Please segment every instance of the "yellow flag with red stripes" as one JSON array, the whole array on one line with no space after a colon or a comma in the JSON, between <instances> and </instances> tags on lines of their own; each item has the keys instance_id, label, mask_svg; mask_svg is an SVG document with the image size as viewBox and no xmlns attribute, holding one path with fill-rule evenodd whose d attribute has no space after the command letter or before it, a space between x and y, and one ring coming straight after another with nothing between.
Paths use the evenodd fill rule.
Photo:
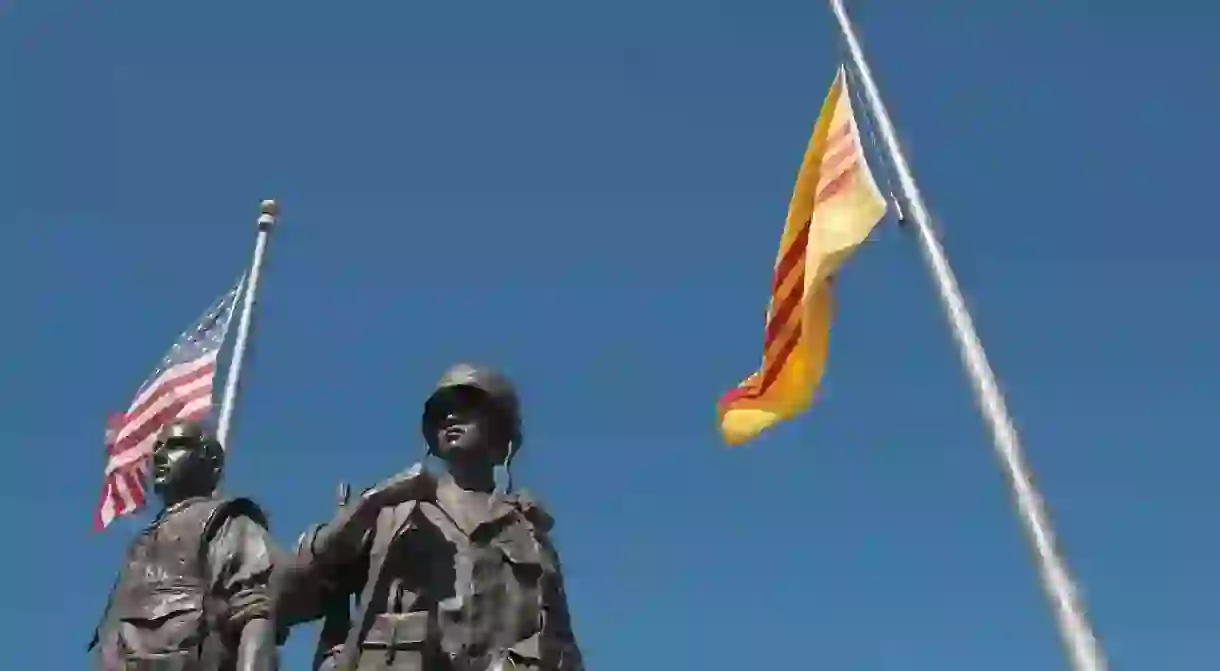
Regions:
<instances>
[{"instance_id":1,"label":"yellow flag with red stripes","mask_svg":"<svg viewBox=\"0 0 1220 671\"><path fill-rule=\"evenodd\" d=\"M792 418L809 408L825 371L833 309L832 282L841 265L863 243L885 214L886 203L868 167L853 111L845 69L841 66L818 116L795 185L775 267L764 334L763 361L760 369L722 397L718 405L721 432L730 446L746 442L780 421Z\"/></svg>"}]
</instances>

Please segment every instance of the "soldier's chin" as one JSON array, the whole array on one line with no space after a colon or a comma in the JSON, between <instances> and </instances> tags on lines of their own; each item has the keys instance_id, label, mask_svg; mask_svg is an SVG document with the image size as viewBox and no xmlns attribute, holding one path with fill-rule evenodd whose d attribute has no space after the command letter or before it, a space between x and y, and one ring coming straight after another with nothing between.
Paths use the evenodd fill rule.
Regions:
<instances>
[{"instance_id":1,"label":"soldier's chin","mask_svg":"<svg viewBox=\"0 0 1220 671\"><path fill-rule=\"evenodd\" d=\"M440 456L446 459L459 458L469 456L477 447L477 441L471 440L466 435L461 435L452 439L442 440L440 448Z\"/></svg>"}]
</instances>

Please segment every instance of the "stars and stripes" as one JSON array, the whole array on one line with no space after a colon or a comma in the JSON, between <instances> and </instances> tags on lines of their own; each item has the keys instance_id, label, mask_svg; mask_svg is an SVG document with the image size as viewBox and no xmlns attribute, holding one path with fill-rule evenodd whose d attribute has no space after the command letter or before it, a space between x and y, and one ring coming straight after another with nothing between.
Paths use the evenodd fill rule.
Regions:
<instances>
[{"instance_id":1,"label":"stars and stripes","mask_svg":"<svg viewBox=\"0 0 1220 671\"><path fill-rule=\"evenodd\" d=\"M157 436L165 425L178 419L195 419L206 415L213 407L213 389L218 356L224 344L230 322L244 283L244 277L227 293L194 325L184 332L136 394L127 411L109 417L105 441L107 454L102 491L95 518L95 527L101 531L117 517L131 514L141 509L145 502L151 452Z\"/></svg>"}]
</instances>

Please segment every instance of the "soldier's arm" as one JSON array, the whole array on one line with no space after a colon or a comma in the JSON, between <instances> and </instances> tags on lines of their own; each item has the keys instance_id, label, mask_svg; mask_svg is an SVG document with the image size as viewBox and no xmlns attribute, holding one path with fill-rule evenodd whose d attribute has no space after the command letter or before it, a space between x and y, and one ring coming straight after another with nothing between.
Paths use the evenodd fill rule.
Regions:
<instances>
[{"instance_id":1,"label":"soldier's arm","mask_svg":"<svg viewBox=\"0 0 1220 671\"><path fill-rule=\"evenodd\" d=\"M418 463L410 468L393 476L374 487L367 489L359 496L354 504L341 506L340 511L332 521L319 530L309 548L312 555L311 562L323 565L343 565L366 557L370 548L373 529L382 510L408 502L431 498L435 494L436 479L424 469L423 465Z\"/></svg>"},{"instance_id":2,"label":"soldier's arm","mask_svg":"<svg viewBox=\"0 0 1220 671\"><path fill-rule=\"evenodd\" d=\"M378 510L367 504L346 505L344 500L336 517L327 523L313 526L300 536L295 553L278 563L275 580L277 624L282 628L324 617L340 604L346 604L349 596L361 586L354 581L356 576L365 577L372 532Z\"/></svg>"},{"instance_id":3,"label":"soldier's arm","mask_svg":"<svg viewBox=\"0 0 1220 671\"><path fill-rule=\"evenodd\" d=\"M266 528L248 516L237 515L225 521L209 545L208 558L213 578L213 590L220 612L213 614L219 626L238 641L236 671L274 671L277 666L277 646L271 590L271 580L278 552Z\"/></svg>"},{"instance_id":4,"label":"soldier's arm","mask_svg":"<svg viewBox=\"0 0 1220 671\"><path fill-rule=\"evenodd\" d=\"M544 587L544 610L546 614L546 626L554 637L553 644L559 648L559 663L557 671L584 671L583 657L572 628L562 570L557 552L548 540L546 544L555 564L555 571Z\"/></svg>"},{"instance_id":5,"label":"soldier's arm","mask_svg":"<svg viewBox=\"0 0 1220 671\"><path fill-rule=\"evenodd\" d=\"M298 551L298 556L319 569L341 567L364 559L368 552L373 528L376 523L381 507L370 495L370 490L362 494L353 504L342 506L336 516L329 522L321 526Z\"/></svg>"},{"instance_id":6,"label":"soldier's arm","mask_svg":"<svg viewBox=\"0 0 1220 671\"><path fill-rule=\"evenodd\" d=\"M327 525L314 525L299 538L295 552L277 564L275 584L277 625L283 628L329 616L332 610L347 606L349 596L361 587L356 580L366 575L367 552L359 552L345 563L336 562L334 557L318 558L314 551L318 534L325 529Z\"/></svg>"},{"instance_id":7,"label":"soldier's arm","mask_svg":"<svg viewBox=\"0 0 1220 671\"><path fill-rule=\"evenodd\" d=\"M532 523L542 550L548 557L555 569L544 578L542 599L545 616L544 631L547 647L553 646L553 658L557 658L557 666L547 671L584 671L583 656L573 632L560 557L550 535L555 520L538 504L526 494L522 502L525 513Z\"/></svg>"}]
</instances>

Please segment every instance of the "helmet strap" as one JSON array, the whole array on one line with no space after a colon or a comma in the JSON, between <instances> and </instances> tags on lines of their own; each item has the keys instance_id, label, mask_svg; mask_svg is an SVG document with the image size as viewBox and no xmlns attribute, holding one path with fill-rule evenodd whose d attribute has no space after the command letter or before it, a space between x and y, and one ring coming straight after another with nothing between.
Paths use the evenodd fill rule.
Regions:
<instances>
[{"instance_id":1,"label":"helmet strap","mask_svg":"<svg viewBox=\"0 0 1220 671\"><path fill-rule=\"evenodd\" d=\"M505 472L505 495L513 493L513 477L511 467L512 462L518 449L517 443L511 440L508 445L507 455L502 465Z\"/></svg>"}]
</instances>

